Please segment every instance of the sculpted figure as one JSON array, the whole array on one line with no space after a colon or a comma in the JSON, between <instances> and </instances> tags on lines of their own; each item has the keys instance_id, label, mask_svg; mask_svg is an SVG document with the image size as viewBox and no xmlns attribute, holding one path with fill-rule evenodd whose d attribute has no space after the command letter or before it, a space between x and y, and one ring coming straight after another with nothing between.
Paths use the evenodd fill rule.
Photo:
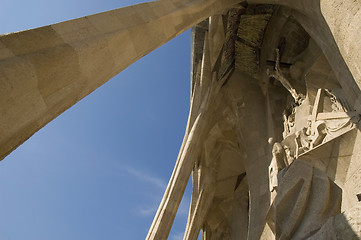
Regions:
<instances>
[{"instance_id":1,"label":"sculpted figure","mask_svg":"<svg viewBox=\"0 0 361 240\"><path fill-rule=\"evenodd\" d=\"M325 223L340 213L341 199L341 190L334 182L330 180L324 172L314 167L309 163L299 159L295 159L293 163L279 172L277 187L273 186L273 197L270 208L267 215L267 222L274 234L276 239L307 239L322 232L322 228ZM328 238L319 238L324 240Z\"/></svg>"},{"instance_id":2,"label":"sculpted figure","mask_svg":"<svg viewBox=\"0 0 361 240\"><path fill-rule=\"evenodd\" d=\"M285 77L283 75L280 66L280 51L277 47L276 49L276 56L275 69L272 71L271 72L268 68L267 71L267 75L276 79L284 86L294 99L296 104L300 105L304 99L306 97L302 94L297 93L296 89L292 86L291 82Z\"/></svg>"},{"instance_id":3,"label":"sculpted figure","mask_svg":"<svg viewBox=\"0 0 361 240\"><path fill-rule=\"evenodd\" d=\"M306 239L321 231L322 226L330 219L340 213L341 193L341 189L322 171L313 167L310 163L299 159L296 159L289 164L288 159L288 155L283 145L271 138L267 141L272 145L272 159L269 168L269 177L270 201L271 205L267 215L267 223L273 232L276 239ZM306 134L306 127L303 132Z\"/></svg>"},{"instance_id":4,"label":"sculpted figure","mask_svg":"<svg viewBox=\"0 0 361 240\"><path fill-rule=\"evenodd\" d=\"M308 150L311 149L312 144L311 143L311 139L309 134L308 136L308 133L307 128L303 128L303 129L297 132L296 132L295 136L296 146L297 146L296 151L296 157Z\"/></svg>"},{"instance_id":5,"label":"sculpted figure","mask_svg":"<svg viewBox=\"0 0 361 240\"><path fill-rule=\"evenodd\" d=\"M281 143L277 142L272 138L269 139L269 144L273 146L272 151L272 158L271 162L269 166L269 180L270 186L269 184L271 195L271 202L272 202L277 192L278 184L278 173L284 168L288 166L287 155L284 148Z\"/></svg>"},{"instance_id":6,"label":"sculpted figure","mask_svg":"<svg viewBox=\"0 0 361 240\"><path fill-rule=\"evenodd\" d=\"M300 159L296 159L288 168L281 172L282 178L279 183L278 188L277 195L274 200L273 209L274 232L277 239L307 239L319 231L328 220L340 213L341 203L341 197L342 191L334 182L327 177L326 173L314 167L309 163Z\"/></svg>"}]
</instances>

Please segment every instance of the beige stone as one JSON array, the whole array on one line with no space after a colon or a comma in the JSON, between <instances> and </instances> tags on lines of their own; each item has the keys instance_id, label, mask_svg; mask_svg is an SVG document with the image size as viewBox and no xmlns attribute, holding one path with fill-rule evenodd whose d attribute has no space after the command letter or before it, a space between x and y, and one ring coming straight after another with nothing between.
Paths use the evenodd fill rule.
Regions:
<instances>
[{"instance_id":1,"label":"beige stone","mask_svg":"<svg viewBox=\"0 0 361 240\"><path fill-rule=\"evenodd\" d=\"M361 68L360 50L361 42L361 6L359 2L348 0L251 0L247 1L227 0L161 0L106 12L40 28L0 36L0 157L3 158L43 126L135 61L192 26L191 104L186 133L170 180L146 239L167 239L190 175L192 174L193 188L184 239L196 239L202 229L202 240L225 239L359 239L361 233L360 226L361 162L360 158ZM270 182L269 165L274 173ZM267 144L271 137L277 144Z\"/></svg>"}]
</instances>

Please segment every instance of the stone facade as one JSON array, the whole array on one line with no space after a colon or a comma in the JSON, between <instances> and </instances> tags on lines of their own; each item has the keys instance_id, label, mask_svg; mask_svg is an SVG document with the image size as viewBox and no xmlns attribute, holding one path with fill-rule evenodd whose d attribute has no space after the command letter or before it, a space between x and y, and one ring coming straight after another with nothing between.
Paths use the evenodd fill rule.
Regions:
<instances>
[{"instance_id":1,"label":"stone facade","mask_svg":"<svg viewBox=\"0 0 361 240\"><path fill-rule=\"evenodd\" d=\"M192 26L191 108L186 133L172 176L146 239L167 239L189 178L193 179L193 189L184 239L197 239L200 230L204 240L223 239L359 239L361 235L361 142L360 122L361 106L361 61L359 53L361 49L361 3L356 1L288 0L252 0L248 1L226 0L162 0L107 12L27 31L0 36L0 132L0 157L3 158L43 126L95 89L138 59Z\"/></svg>"}]
</instances>

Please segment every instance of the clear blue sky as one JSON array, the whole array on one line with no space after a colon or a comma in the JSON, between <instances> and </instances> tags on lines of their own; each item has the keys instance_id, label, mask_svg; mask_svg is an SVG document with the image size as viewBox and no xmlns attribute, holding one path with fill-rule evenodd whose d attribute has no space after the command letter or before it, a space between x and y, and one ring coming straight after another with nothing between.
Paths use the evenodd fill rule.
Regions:
<instances>
[{"instance_id":1,"label":"clear blue sky","mask_svg":"<svg viewBox=\"0 0 361 240\"><path fill-rule=\"evenodd\" d=\"M136 240L145 238L174 166L185 130L189 107L190 65L190 32L188 31L135 63L50 123L42 129L0 163L0 240L32 240L113 239ZM0 15L0 33L5 33L29 29L146 1L124 0L1 0ZM189 188L181 206L169 239L181 239L186 222L190 193Z\"/></svg>"}]
</instances>

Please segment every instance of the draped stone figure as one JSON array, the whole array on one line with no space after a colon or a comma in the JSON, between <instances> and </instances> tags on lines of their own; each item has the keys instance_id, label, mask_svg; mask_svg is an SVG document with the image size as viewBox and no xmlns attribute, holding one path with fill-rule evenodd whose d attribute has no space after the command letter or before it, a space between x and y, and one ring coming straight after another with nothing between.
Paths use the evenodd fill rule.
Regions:
<instances>
[{"instance_id":1,"label":"draped stone figure","mask_svg":"<svg viewBox=\"0 0 361 240\"><path fill-rule=\"evenodd\" d=\"M272 159L269 168L269 182L271 197L271 201L272 203L276 195L278 187L278 173L283 169L289 165L287 161L287 158L285 150L281 143L277 142L272 138L269 139L269 144L273 145L272 150Z\"/></svg>"},{"instance_id":2,"label":"draped stone figure","mask_svg":"<svg viewBox=\"0 0 361 240\"><path fill-rule=\"evenodd\" d=\"M278 191L272 207L274 212L273 221L274 228L273 230L277 239L307 239L317 232L328 219L340 213L342 191L333 181L329 179L325 173L314 167L309 163L303 160L297 159L287 168L280 172Z\"/></svg>"}]
</instances>

